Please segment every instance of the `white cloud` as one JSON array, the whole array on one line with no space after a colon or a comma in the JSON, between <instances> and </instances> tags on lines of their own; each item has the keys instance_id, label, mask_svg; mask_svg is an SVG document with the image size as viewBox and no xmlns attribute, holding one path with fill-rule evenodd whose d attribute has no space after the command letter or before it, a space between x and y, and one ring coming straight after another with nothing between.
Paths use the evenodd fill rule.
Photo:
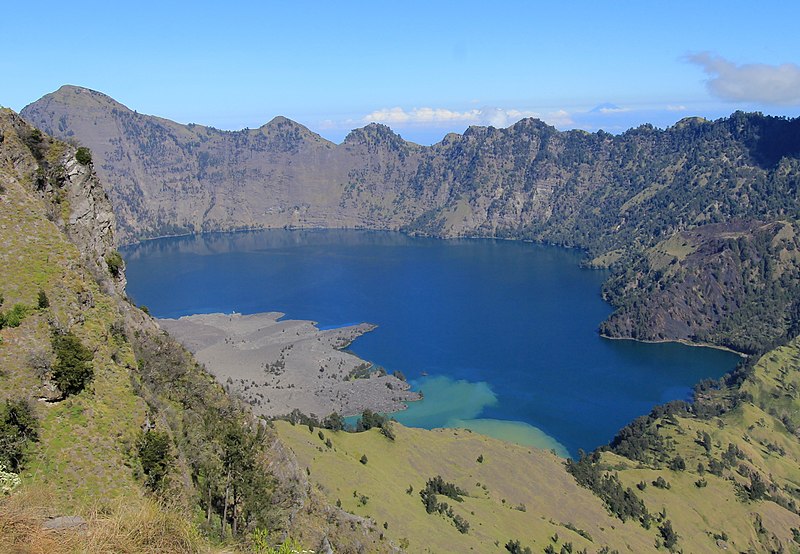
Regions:
<instances>
[{"instance_id":1,"label":"white cloud","mask_svg":"<svg viewBox=\"0 0 800 554\"><path fill-rule=\"evenodd\" d=\"M600 108L598 111L603 114L611 114L622 113L630 111L630 108L615 107L613 108Z\"/></svg>"},{"instance_id":2,"label":"white cloud","mask_svg":"<svg viewBox=\"0 0 800 554\"><path fill-rule=\"evenodd\" d=\"M363 117L364 122L377 122L389 124L406 123L428 123L437 122L470 121L475 120L479 117L480 111L476 109L463 112L456 111L440 108L417 108L407 111L400 107L395 107L376 110Z\"/></svg>"},{"instance_id":3,"label":"white cloud","mask_svg":"<svg viewBox=\"0 0 800 554\"><path fill-rule=\"evenodd\" d=\"M682 112L687 111L687 107L684 105L667 105L665 110L672 112Z\"/></svg>"},{"instance_id":4,"label":"white cloud","mask_svg":"<svg viewBox=\"0 0 800 554\"><path fill-rule=\"evenodd\" d=\"M737 65L719 56L706 52L686 56L687 61L699 65L709 77L706 83L711 94L725 100L733 101L756 102L774 105L800 105L800 66L790 63L785 63L780 65L752 64Z\"/></svg>"},{"instance_id":5,"label":"white cloud","mask_svg":"<svg viewBox=\"0 0 800 554\"><path fill-rule=\"evenodd\" d=\"M625 112L630 111L630 108L621 107L611 103L604 103L594 107L594 108L589 111L589 113L597 113L605 115L621 113Z\"/></svg>"},{"instance_id":6,"label":"white cloud","mask_svg":"<svg viewBox=\"0 0 800 554\"><path fill-rule=\"evenodd\" d=\"M546 122L557 127L564 127L574 125L574 121L570 113L565 110L562 109L546 114L543 118L545 122Z\"/></svg>"},{"instance_id":7,"label":"white cloud","mask_svg":"<svg viewBox=\"0 0 800 554\"><path fill-rule=\"evenodd\" d=\"M490 125L496 127L506 127L524 118L533 117L538 117L553 125L568 125L573 123L569 113L564 110L559 110L545 114L529 110L519 109L510 109L495 107L486 107L461 111L439 108L424 107L407 110L400 107L380 109L372 112L361 118L364 123L376 122L399 125L422 125L456 123L462 123L472 125Z\"/></svg>"}]
</instances>

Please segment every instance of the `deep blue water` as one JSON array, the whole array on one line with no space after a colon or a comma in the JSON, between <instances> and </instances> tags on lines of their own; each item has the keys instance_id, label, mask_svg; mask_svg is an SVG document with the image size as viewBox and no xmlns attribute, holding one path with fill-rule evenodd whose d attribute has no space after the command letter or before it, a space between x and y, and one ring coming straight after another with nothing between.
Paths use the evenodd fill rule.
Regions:
<instances>
[{"instance_id":1,"label":"deep blue water","mask_svg":"<svg viewBox=\"0 0 800 554\"><path fill-rule=\"evenodd\" d=\"M315 231L272 230L159 239L124 249L130 296L157 317L176 317L193 313L282 311L290 318L314 320L325 328L368 321L380 326L351 345L353 352L391 371L400 370L428 395L397 419L430 428L472 419L523 422L548 434L574 454L579 447L588 450L608 442L620 427L664 401L688 397L691 386L704 377L718 377L735 366L739 357L719 350L671 344L650 344L602 339L596 327L612 310L598 294L606 272L579 268L581 252L514 241L417 239L397 233L335 230Z\"/></svg>"}]
</instances>

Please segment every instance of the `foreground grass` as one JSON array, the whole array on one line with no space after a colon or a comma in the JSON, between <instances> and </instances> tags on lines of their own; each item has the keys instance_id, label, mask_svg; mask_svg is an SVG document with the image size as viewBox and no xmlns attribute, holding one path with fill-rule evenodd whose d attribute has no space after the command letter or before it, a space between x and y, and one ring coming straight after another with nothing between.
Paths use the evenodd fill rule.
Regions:
<instances>
[{"instance_id":1,"label":"foreground grass","mask_svg":"<svg viewBox=\"0 0 800 554\"><path fill-rule=\"evenodd\" d=\"M30 487L0 501L0 552L41 553L81 552L90 553L185 553L212 552L211 548L179 513L148 499L143 498L136 502L120 501L88 509L81 515L87 523L77 528L64 530L44 529L43 524L51 514L54 492L38 487Z\"/></svg>"}]
</instances>

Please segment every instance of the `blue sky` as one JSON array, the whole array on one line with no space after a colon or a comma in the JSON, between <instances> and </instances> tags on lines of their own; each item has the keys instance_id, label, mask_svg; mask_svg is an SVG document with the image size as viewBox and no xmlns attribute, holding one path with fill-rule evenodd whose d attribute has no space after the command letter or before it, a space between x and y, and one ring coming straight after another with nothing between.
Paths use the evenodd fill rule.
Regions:
<instances>
[{"instance_id":1,"label":"blue sky","mask_svg":"<svg viewBox=\"0 0 800 554\"><path fill-rule=\"evenodd\" d=\"M0 104L17 110L66 83L102 91L137 111L227 129L260 126L278 114L289 117L338 142L349 130L373 121L385 122L407 139L429 144L473 124L509 125L521 117L536 116L562 129L579 128L617 132L648 121L663 128L686 116L721 117L739 109L791 116L800 115L800 47L796 27L800 17L800 3L785 1L748 2L728 1L557 1L545 2L396 1L344 2L298 0L291 2L39 2L5 9L0 25L5 49L0 61Z\"/></svg>"}]
</instances>

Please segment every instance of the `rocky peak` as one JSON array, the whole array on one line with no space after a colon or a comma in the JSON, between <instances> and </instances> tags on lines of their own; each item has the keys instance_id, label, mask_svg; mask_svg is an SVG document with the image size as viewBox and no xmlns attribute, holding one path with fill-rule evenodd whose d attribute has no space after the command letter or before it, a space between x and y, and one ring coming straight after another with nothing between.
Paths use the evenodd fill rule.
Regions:
<instances>
[{"instance_id":1,"label":"rocky peak","mask_svg":"<svg viewBox=\"0 0 800 554\"><path fill-rule=\"evenodd\" d=\"M279 150L288 151L293 151L300 147L303 143L319 143L331 147L334 145L303 125L283 116L277 116L267 123L260 127L257 132L269 138Z\"/></svg>"},{"instance_id":2,"label":"rocky peak","mask_svg":"<svg viewBox=\"0 0 800 554\"><path fill-rule=\"evenodd\" d=\"M118 109L130 111L127 107L105 94L88 88L71 85L64 85L54 92L44 96L43 100L79 107L80 106L87 108L91 106L96 107L103 107L109 109ZM23 117L27 118L26 111L31 105L24 107L21 113Z\"/></svg>"},{"instance_id":3,"label":"rocky peak","mask_svg":"<svg viewBox=\"0 0 800 554\"><path fill-rule=\"evenodd\" d=\"M377 123L371 123L364 127L355 129L350 132L343 141L343 145L352 146L360 145L365 146L371 151L380 146L388 147L393 150L406 151L412 143L406 141L389 127L383 124Z\"/></svg>"}]
</instances>

